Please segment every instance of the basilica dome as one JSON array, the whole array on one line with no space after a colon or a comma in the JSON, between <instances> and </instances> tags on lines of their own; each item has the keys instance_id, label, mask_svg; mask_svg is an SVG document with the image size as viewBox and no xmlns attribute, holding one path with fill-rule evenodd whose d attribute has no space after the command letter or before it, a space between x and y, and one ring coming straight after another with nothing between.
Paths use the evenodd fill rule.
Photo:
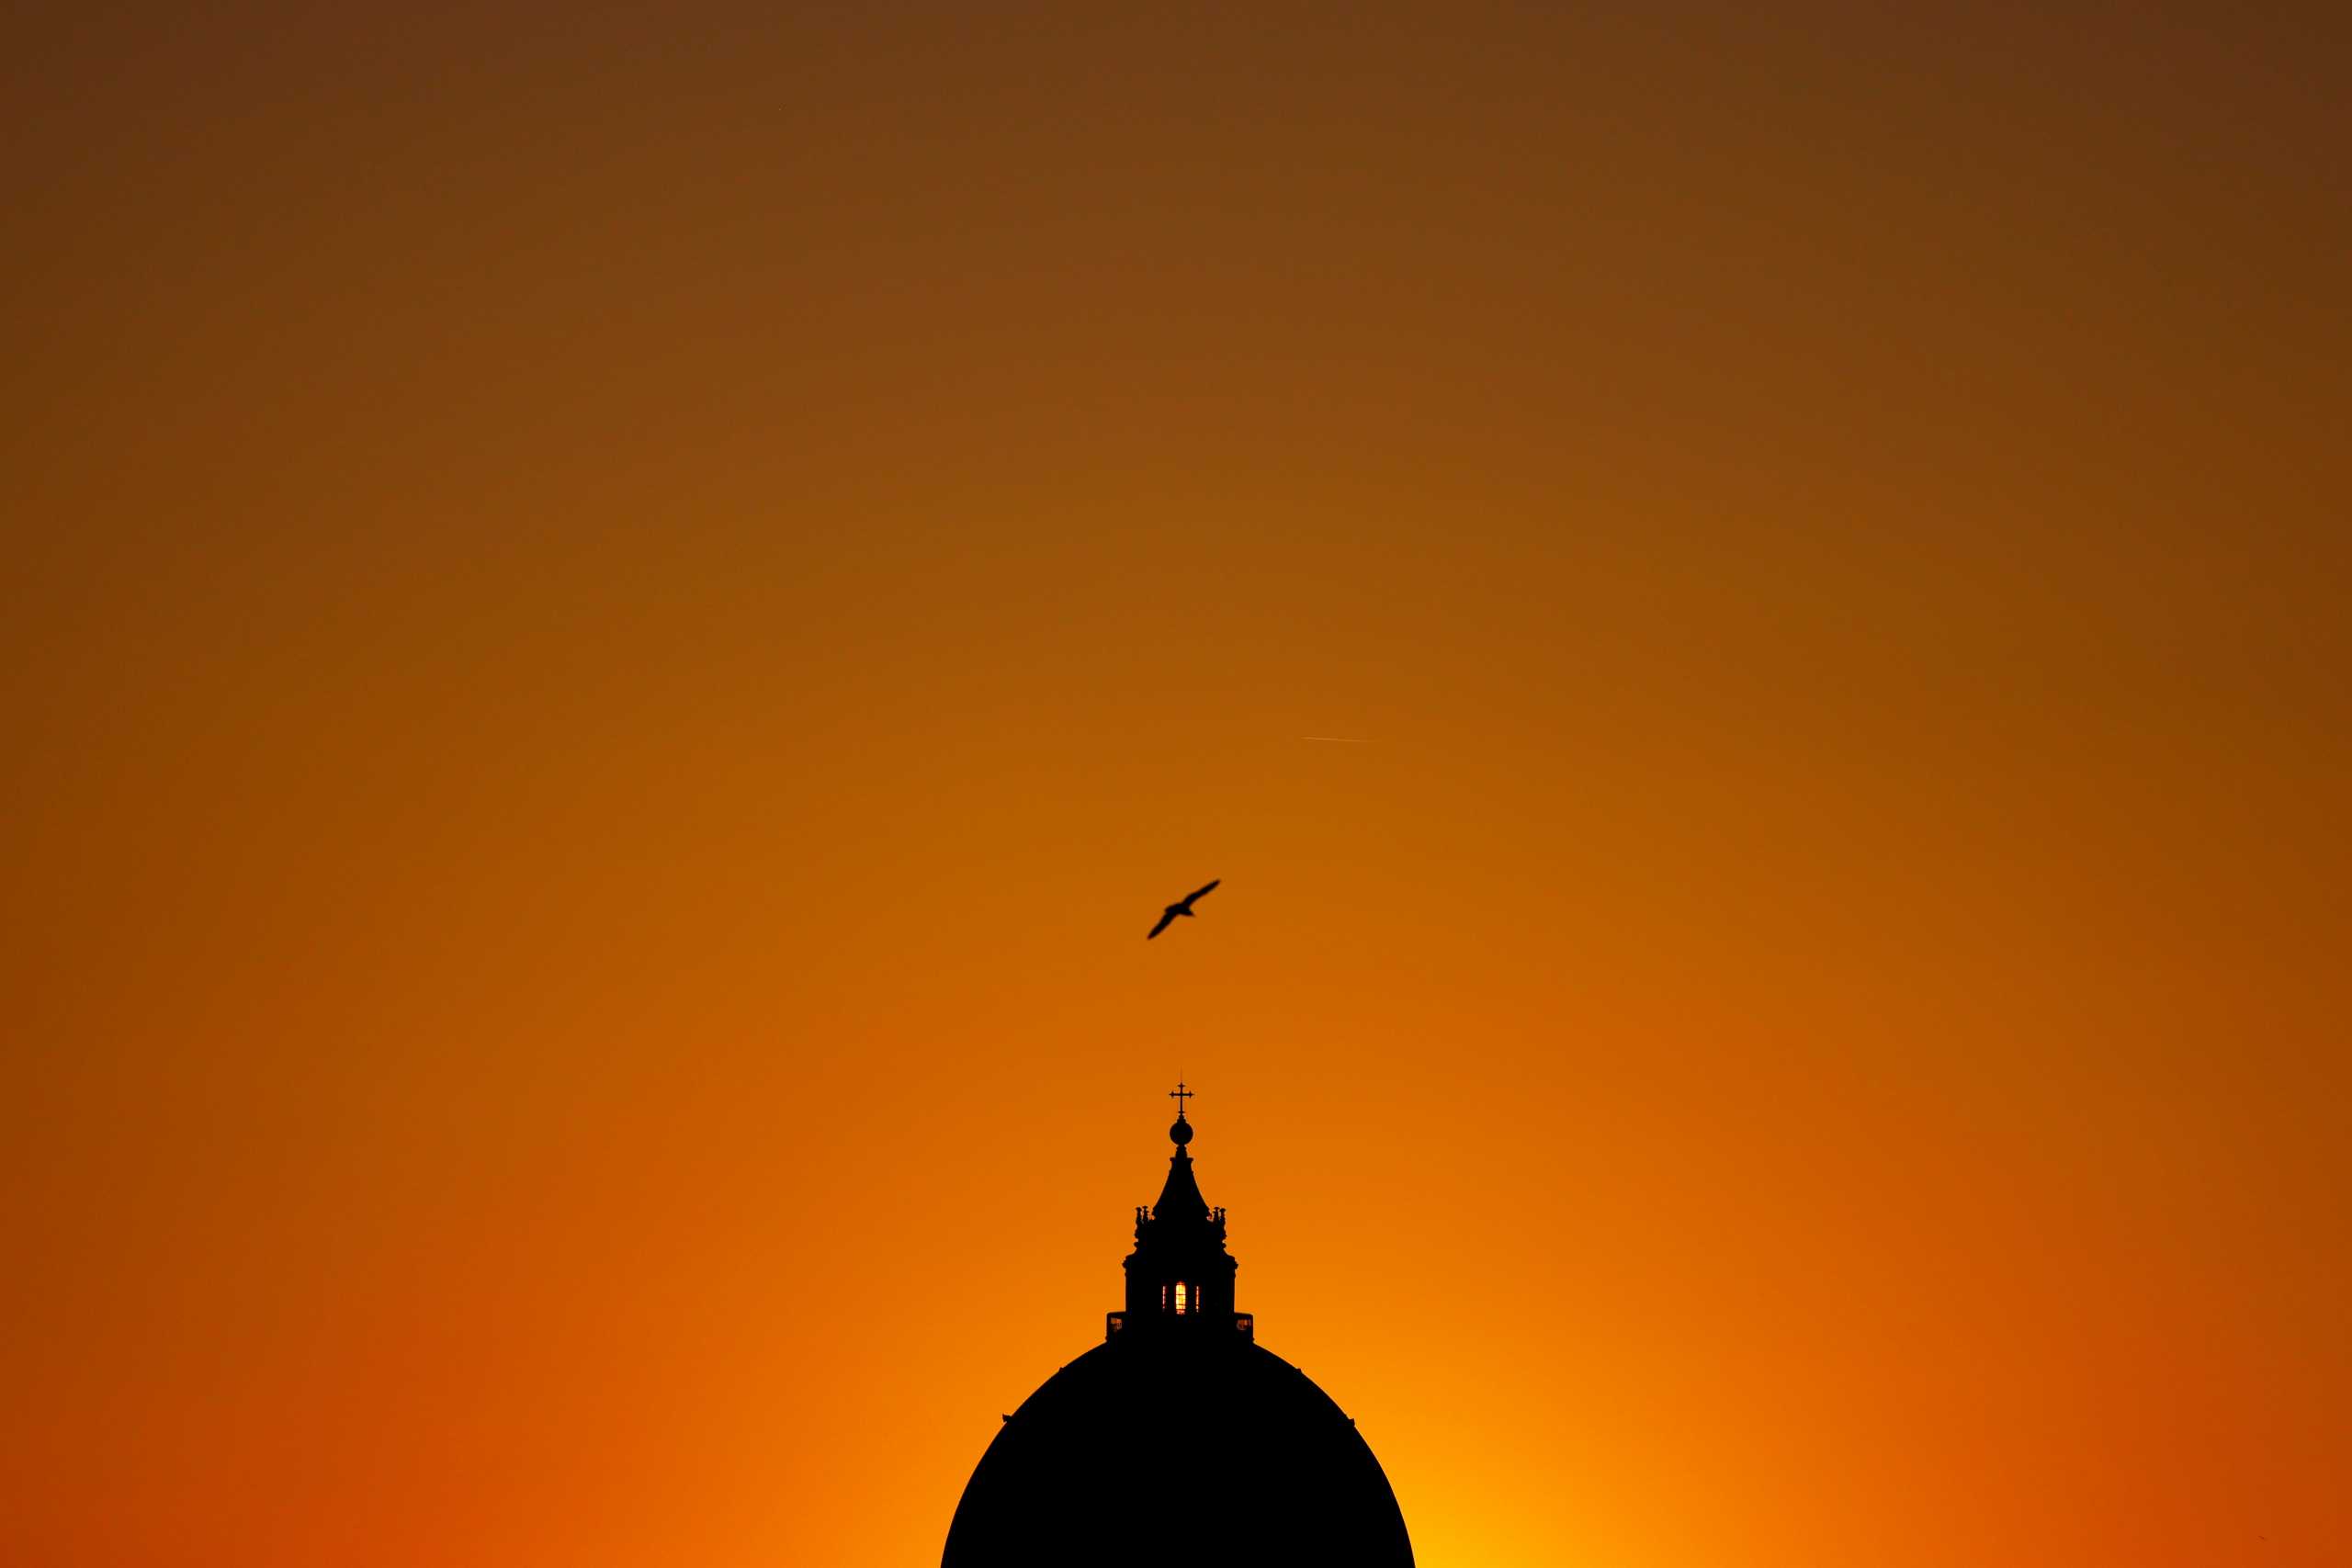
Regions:
<instances>
[{"instance_id":1,"label":"basilica dome","mask_svg":"<svg viewBox=\"0 0 2352 1568\"><path fill-rule=\"evenodd\" d=\"M1401 1512L1380 1465L1351 1420L1296 1367L1255 1344L1254 1319L1232 1308L1234 1262L1225 1251L1225 1215L1202 1202L1185 1147L1193 1130L1180 1114L1167 1185L1158 1204L1137 1212L1136 1252L1126 1259L1127 1309L1107 1314L1105 1341L1065 1366L1004 1420L967 1484L948 1533L942 1568L1074 1568L1084 1565L1331 1564L1360 1568L1409 1568L1413 1557Z\"/></svg>"}]
</instances>

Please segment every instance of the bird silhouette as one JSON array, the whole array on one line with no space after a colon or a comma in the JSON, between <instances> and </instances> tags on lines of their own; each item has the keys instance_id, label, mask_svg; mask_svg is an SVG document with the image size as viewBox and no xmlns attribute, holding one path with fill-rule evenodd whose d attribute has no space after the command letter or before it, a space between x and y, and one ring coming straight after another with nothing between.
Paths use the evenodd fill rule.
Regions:
<instances>
[{"instance_id":1,"label":"bird silhouette","mask_svg":"<svg viewBox=\"0 0 2352 1568\"><path fill-rule=\"evenodd\" d=\"M1181 901L1165 908L1158 922L1146 936L1148 941L1155 938L1178 917L1193 918L1193 903L1219 886L1221 879L1216 879L1184 897Z\"/></svg>"}]
</instances>

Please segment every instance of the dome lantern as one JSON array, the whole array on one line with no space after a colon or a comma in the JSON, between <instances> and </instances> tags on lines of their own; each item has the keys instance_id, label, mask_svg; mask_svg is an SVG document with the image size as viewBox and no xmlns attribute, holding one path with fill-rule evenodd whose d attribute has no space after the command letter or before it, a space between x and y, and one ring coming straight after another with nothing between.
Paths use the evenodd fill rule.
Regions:
<instances>
[{"instance_id":1,"label":"dome lantern","mask_svg":"<svg viewBox=\"0 0 2352 1568\"><path fill-rule=\"evenodd\" d=\"M1106 1314L1105 1339L1137 1332L1218 1332L1253 1337L1252 1319L1234 1308L1236 1260L1227 1253L1225 1212L1208 1206L1194 1178L1189 1146L1196 1131L1184 1115L1184 1102L1194 1095L1182 1081L1170 1097L1179 1100L1179 1113L1169 1134L1175 1147L1162 1190L1155 1205L1136 1210L1135 1249L1123 1262L1126 1278L1124 1309Z\"/></svg>"}]
</instances>

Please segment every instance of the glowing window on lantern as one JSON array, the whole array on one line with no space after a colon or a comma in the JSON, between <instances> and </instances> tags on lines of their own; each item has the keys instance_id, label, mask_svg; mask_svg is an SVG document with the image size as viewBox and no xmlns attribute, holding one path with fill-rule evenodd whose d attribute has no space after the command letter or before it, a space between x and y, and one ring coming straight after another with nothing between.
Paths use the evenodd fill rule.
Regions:
<instances>
[{"instance_id":1,"label":"glowing window on lantern","mask_svg":"<svg viewBox=\"0 0 2352 1568\"><path fill-rule=\"evenodd\" d=\"M1177 1282L1174 1287L1174 1311L1177 1315L1185 1315L1188 1310L1188 1286L1182 1282Z\"/></svg>"}]
</instances>

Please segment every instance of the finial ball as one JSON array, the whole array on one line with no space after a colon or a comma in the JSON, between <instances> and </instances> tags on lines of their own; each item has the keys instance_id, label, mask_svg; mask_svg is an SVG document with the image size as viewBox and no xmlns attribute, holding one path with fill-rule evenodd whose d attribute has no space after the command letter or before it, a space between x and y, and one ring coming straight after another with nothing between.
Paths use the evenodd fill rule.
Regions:
<instances>
[{"instance_id":1,"label":"finial ball","mask_svg":"<svg viewBox=\"0 0 2352 1568\"><path fill-rule=\"evenodd\" d=\"M1180 1146L1189 1144L1193 1134L1193 1127L1180 1114L1180 1118L1170 1126L1170 1134L1172 1141Z\"/></svg>"}]
</instances>

